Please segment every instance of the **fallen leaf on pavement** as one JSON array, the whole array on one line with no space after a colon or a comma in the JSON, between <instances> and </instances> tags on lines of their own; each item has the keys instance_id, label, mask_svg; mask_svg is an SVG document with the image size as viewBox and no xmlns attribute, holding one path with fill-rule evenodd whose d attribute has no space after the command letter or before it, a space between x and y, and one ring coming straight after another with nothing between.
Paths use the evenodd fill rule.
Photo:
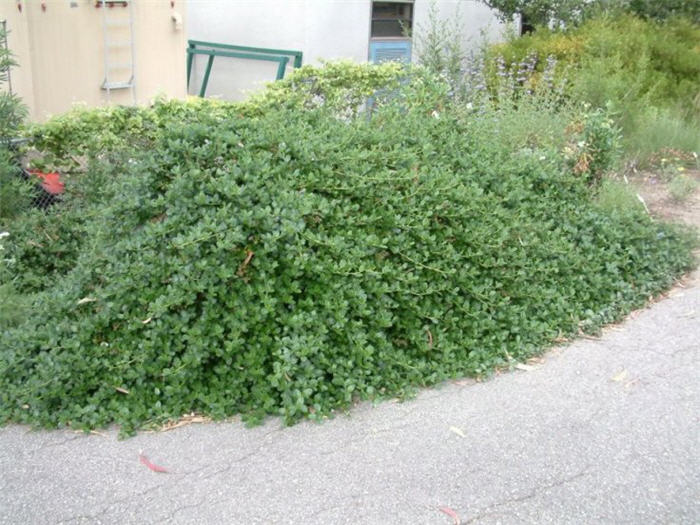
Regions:
<instances>
[{"instance_id":1,"label":"fallen leaf on pavement","mask_svg":"<svg viewBox=\"0 0 700 525\"><path fill-rule=\"evenodd\" d=\"M628 375L628 371L624 368L623 370L611 378L612 381L619 382L623 381Z\"/></svg>"},{"instance_id":2,"label":"fallen leaf on pavement","mask_svg":"<svg viewBox=\"0 0 700 525\"><path fill-rule=\"evenodd\" d=\"M536 367L530 365L522 364L524 363L519 363L515 365L515 367L516 369L524 371L532 371L536 369Z\"/></svg>"},{"instance_id":3,"label":"fallen leaf on pavement","mask_svg":"<svg viewBox=\"0 0 700 525\"><path fill-rule=\"evenodd\" d=\"M463 431L459 428L454 426L450 426L450 431L464 438L466 436Z\"/></svg>"},{"instance_id":4,"label":"fallen leaf on pavement","mask_svg":"<svg viewBox=\"0 0 700 525\"><path fill-rule=\"evenodd\" d=\"M147 457L141 452L139 455L139 461L151 470L155 472L162 473L168 473L169 471L165 468L161 466L151 463Z\"/></svg>"},{"instance_id":5,"label":"fallen leaf on pavement","mask_svg":"<svg viewBox=\"0 0 700 525\"><path fill-rule=\"evenodd\" d=\"M439 510L453 519L453 525L460 525L461 521L457 513L452 509L448 507L442 506L437 508Z\"/></svg>"}]
</instances>

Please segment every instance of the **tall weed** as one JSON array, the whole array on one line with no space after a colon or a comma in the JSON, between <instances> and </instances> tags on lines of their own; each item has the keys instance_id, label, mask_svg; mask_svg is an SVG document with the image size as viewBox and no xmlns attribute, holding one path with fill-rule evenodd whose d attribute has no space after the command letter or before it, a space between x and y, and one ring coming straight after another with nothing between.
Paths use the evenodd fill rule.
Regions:
<instances>
[{"instance_id":1,"label":"tall weed","mask_svg":"<svg viewBox=\"0 0 700 525\"><path fill-rule=\"evenodd\" d=\"M646 20L627 14L614 15L604 14L567 31L556 31L543 28L534 33L491 48L488 55L493 62L497 56L504 56L508 68L516 68L518 63L535 54L539 59L534 69L544 71L546 64L543 57L551 56L559 62L561 68L556 72L561 78L566 77L568 95L572 101L582 101L599 108L607 107L617 114L617 121L624 133L626 155L632 159L645 159L651 157L661 146L697 152L697 130L700 124L700 27L686 19L674 18L661 22ZM490 83L496 82L496 73L492 70L488 79Z\"/></svg>"}]
</instances>

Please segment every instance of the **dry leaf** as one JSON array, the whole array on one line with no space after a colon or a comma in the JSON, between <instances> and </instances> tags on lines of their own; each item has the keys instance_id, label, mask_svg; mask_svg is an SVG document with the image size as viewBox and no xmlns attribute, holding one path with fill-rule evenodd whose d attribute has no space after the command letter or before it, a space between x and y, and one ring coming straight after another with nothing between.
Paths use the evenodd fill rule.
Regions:
<instances>
[{"instance_id":1,"label":"dry leaf","mask_svg":"<svg viewBox=\"0 0 700 525\"><path fill-rule=\"evenodd\" d=\"M204 423L212 421L207 417L194 414L190 414L183 417L176 421L172 421L167 423L161 427L160 431L168 431L188 425Z\"/></svg>"},{"instance_id":2,"label":"dry leaf","mask_svg":"<svg viewBox=\"0 0 700 525\"><path fill-rule=\"evenodd\" d=\"M77 301L78 306L79 305L87 303L95 302L98 299L90 297L89 297L85 297Z\"/></svg>"},{"instance_id":3,"label":"dry leaf","mask_svg":"<svg viewBox=\"0 0 700 525\"><path fill-rule=\"evenodd\" d=\"M115 390L123 394L129 394L130 392L130 391L124 388L120 387L115 387Z\"/></svg>"},{"instance_id":4,"label":"dry leaf","mask_svg":"<svg viewBox=\"0 0 700 525\"><path fill-rule=\"evenodd\" d=\"M437 509L449 516L453 519L453 525L460 525L461 521L458 515L454 510L450 508L445 506L442 506Z\"/></svg>"},{"instance_id":5,"label":"dry leaf","mask_svg":"<svg viewBox=\"0 0 700 525\"><path fill-rule=\"evenodd\" d=\"M652 215L651 214L644 199L643 198L640 194L636 194L637 198L642 204L645 210L648 215Z\"/></svg>"},{"instance_id":6,"label":"dry leaf","mask_svg":"<svg viewBox=\"0 0 700 525\"><path fill-rule=\"evenodd\" d=\"M452 426L450 427L450 431L458 435L463 438L467 436L463 432L460 428Z\"/></svg>"},{"instance_id":7,"label":"dry leaf","mask_svg":"<svg viewBox=\"0 0 700 525\"><path fill-rule=\"evenodd\" d=\"M243 277L245 273L247 267L251 261L254 255L254 251L248 250L246 252L246 256L244 260L238 268L236 273L239 277Z\"/></svg>"},{"instance_id":8,"label":"dry leaf","mask_svg":"<svg viewBox=\"0 0 700 525\"><path fill-rule=\"evenodd\" d=\"M140 462L153 471L159 473L168 473L167 469L161 466L151 463L145 455L140 451L139 456Z\"/></svg>"},{"instance_id":9,"label":"dry leaf","mask_svg":"<svg viewBox=\"0 0 700 525\"><path fill-rule=\"evenodd\" d=\"M623 370L611 378L612 381L619 382L623 381L628 376L628 372L625 368Z\"/></svg>"},{"instance_id":10,"label":"dry leaf","mask_svg":"<svg viewBox=\"0 0 700 525\"><path fill-rule=\"evenodd\" d=\"M536 370L536 367L529 365L528 365L521 363L517 363L515 367L516 369L529 372L530 371Z\"/></svg>"},{"instance_id":11,"label":"dry leaf","mask_svg":"<svg viewBox=\"0 0 700 525\"><path fill-rule=\"evenodd\" d=\"M150 321L151 323L152 317L148 317L148 318L142 321L141 320L142 324L148 324Z\"/></svg>"}]
</instances>

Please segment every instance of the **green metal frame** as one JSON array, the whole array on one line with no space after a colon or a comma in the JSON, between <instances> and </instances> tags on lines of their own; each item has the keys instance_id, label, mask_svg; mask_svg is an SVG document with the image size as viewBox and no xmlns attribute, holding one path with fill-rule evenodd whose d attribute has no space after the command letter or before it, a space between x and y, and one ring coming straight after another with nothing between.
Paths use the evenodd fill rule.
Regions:
<instances>
[{"instance_id":1,"label":"green metal frame","mask_svg":"<svg viewBox=\"0 0 700 525\"><path fill-rule=\"evenodd\" d=\"M291 50L263 48L235 45L194 40L188 40L188 44L190 48L195 47L204 47L226 49L236 51L257 53L264 54L278 55L294 57L293 67L297 68L301 67L303 58L303 52L295 50Z\"/></svg>"},{"instance_id":2,"label":"green metal frame","mask_svg":"<svg viewBox=\"0 0 700 525\"><path fill-rule=\"evenodd\" d=\"M294 57L293 68L299 68L302 64L304 54L300 51L250 47L193 40L189 40L187 51L187 84L189 88L194 55L204 55L209 56L199 96L204 98L215 56L277 62L279 64L276 75L276 80L283 79L290 57ZM210 49L200 48L205 47Z\"/></svg>"}]
</instances>

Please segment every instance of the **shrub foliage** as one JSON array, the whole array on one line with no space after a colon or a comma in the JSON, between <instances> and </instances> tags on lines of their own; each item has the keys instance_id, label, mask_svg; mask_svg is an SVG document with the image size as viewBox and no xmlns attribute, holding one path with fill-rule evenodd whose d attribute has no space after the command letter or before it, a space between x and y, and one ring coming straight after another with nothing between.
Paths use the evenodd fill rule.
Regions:
<instances>
[{"instance_id":1,"label":"shrub foliage","mask_svg":"<svg viewBox=\"0 0 700 525\"><path fill-rule=\"evenodd\" d=\"M384 80L394 87L377 96L371 114L352 90L341 95L324 70L306 69L248 104L158 102L149 109L91 111L62 117L34 130L41 149L67 156L79 151L86 173L74 172L66 207L11 225L4 251L15 259L0 275L33 292L31 314L23 323L3 331L0 352L0 420L86 428L117 422L127 431L195 411L219 418L241 413L253 422L268 414L280 414L289 423L301 417L323 417L360 399L410 394L413 388L461 375L481 375L531 356L561 337L592 331L642 304L692 265L693 237L675 227L651 221L641 207L618 210L598 204L588 178L577 174L558 143L526 144L499 141L500 117L450 106L449 85L416 69L396 85L398 69L358 67L344 75ZM106 120L116 126L113 144L98 138ZM31 223L45 220L57 229L47 236ZM276 104L284 89L295 104ZM125 126L111 119L114 114L125 115ZM75 143L71 129L85 137Z\"/></svg>"},{"instance_id":2,"label":"shrub foliage","mask_svg":"<svg viewBox=\"0 0 700 525\"><path fill-rule=\"evenodd\" d=\"M700 74L700 26L685 19L674 19L664 23L641 19L632 15L600 16L589 20L579 27L564 31L541 28L536 32L493 47L491 54L503 55L508 65L515 64L534 54L539 60L537 67L542 72L546 67L546 57L558 59L560 73L568 77L575 99L601 106L610 101L631 108L633 104L653 105L660 107L678 105L693 109L698 93L698 78ZM700 107L695 107L696 114L700 114Z\"/></svg>"},{"instance_id":3,"label":"shrub foliage","mask_svg":"<svg viewBox=\"0 0 700 525\"><path fill-rule=\"evenodd\" d=\"M540 28L534 33L490 48L486 64L488 85L498 83L500 70L515 71L531 64L535 71L532 80L536 83L550 75L564 84L566 96L573 101L586 102L595 107L612 109L624 135L624 148L628 159L643 163L661 148L669 147L686 151L700 151L700 142L697 131L700 121L700 26L687 18L674 18L664 21L640 18L631 14L606 15L590 18L580 25L563 31Z\"/></svg>"}]
</instances>

